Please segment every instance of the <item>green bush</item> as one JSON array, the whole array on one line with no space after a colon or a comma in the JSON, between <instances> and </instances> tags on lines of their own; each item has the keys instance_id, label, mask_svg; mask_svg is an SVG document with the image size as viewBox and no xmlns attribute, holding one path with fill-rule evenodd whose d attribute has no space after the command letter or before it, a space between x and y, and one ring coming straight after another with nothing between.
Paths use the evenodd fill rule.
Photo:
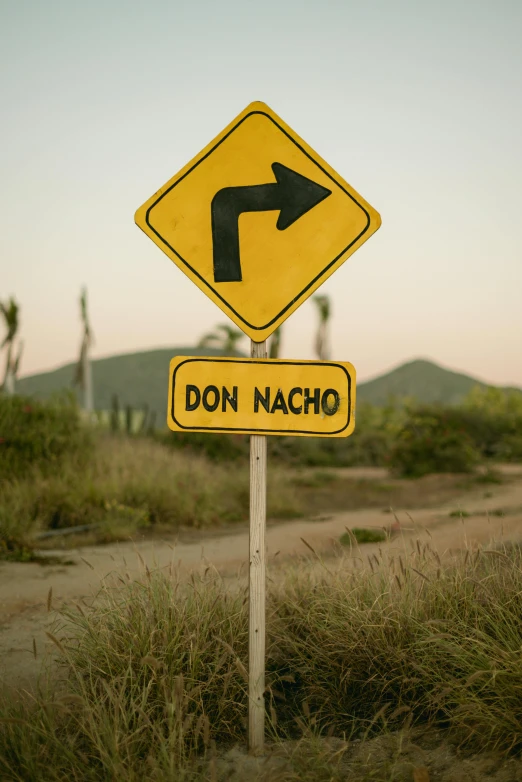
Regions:
<instances>
[{"instance_id":1,"label":"green bush","mask_svg":"<svg viewBox=\"0 0 522 782\"><path fill-rule=\"evenodd\" d=\"M268 457L295 466L322 467L348 466L347 454L344 441L317 437L274 437L269 439L268 446Z\"/></svg>"},{"instance_id":2,"label":"green bush","mask_svg":"<svg viewBox=\"0 0 522 782\"><path fill-rule=\"evenodd\" d=\"M378 466L385 465L394 437L405 417L405 406L392 403L385 407L379 408L364 402L358 407L354 434L348 438L300 437L268 437L268 455L269 459L297 466L322 467ZM169 447L203 454L214 461L248 459L249 447L249 435L214 434L157 431L153 434L154 438Z\"/></svg>"},{"instance_id":3,"label":"green bush","mask_svg":"<svg viewBox=\"0 0 522 782\"><path fill-rule=\"evenodd\" d=\"M349 466L368 466L373 467L384 466L393 441L389 433L383 429L366 429L363 428L359 431L355 430L350 440L349 446L351 446L351 461Z\"/></svg>"},{"instance_id":4,"label":"green bush","mask_svg":"<svg viewBox=\"0 0 522 782\"><path fill-rule=\"evenodd\" d=\"M498 444L495 455L501 460L509 462L522 462L522 421L521 421L518 428L518 432L508 433L504 435Z\"/></svg>"},{"instance_id":5,"label":"green bush","mask_svg":"<svg viewBox=\"0 0 522 782\"><path fill-rule=\"evenodd\" d=\"M480 461L481 455L472 438L463 427L455 428L455 417L452 411L442 407L432 406L425 406L410 410L409 418L399 432L390 453L388 463L392 471L404 477L418 477L431 473L440 473L444 472L459 473L471 472Z\"/></svg>"},{"instance_id":6,"label":"green bush","mask_svg":"<svg viewBox=\"0 0 522 782\"><path fill-rule=\"evenodd\" d=\"M453 412L453 418L459 417L460 425L463 426L483 455L489 458L495 458L507 461L517 461L522 460L522 393L515 391L506 391L496 388L483 388L477 387L467 396L462 405Z\"/></svg>"},{"instance_id":7,"label":"green bush","mask_svg":"<svg viewBox=\"0 0 522 782\"><path fill-rule=\"evenodd\" d=\"M391 401L385 406L379 407L364 402L357 406L355 432L348 438L309 438L277 437L269 438L269 457L296 466L327 467L376 466L393 466L398 461L399 472L405 475L420 475L432 472L466 472L480 459L510 461L522 461L522 394L489 388L475 390L460 406L418 405L413 400ZM402 459L409 463L403 470Z\"/></svg>"},{"instance_id":8,"label":"green bush","mask_svg":"<svg viewBox=\"0 0 522 782\"><path fill-rule=\"evenodd\" d=\"M482 459L488 460L517 461L522 460L522 394L493 388L476 388L460 406L422 405L416 406L410 403L405 409L407 416L400 427L395 426L399 419L395 415L391 429L367 412L367 417L379 431L390 431L392 444L386 462L395 472L408 477L416 477L433 472L469 472Z\"/></svg>"},{"instance_id":9,"label":"green bush","mask_svg":"<svg viewBox=\"0 0 522 782\"><path fill-rule=\"evenodd\" d=\"M343 533L340 539L341 544L351 546L354 538L357 543L369 543L384 542L386 539L386 532L382 529L353 528L349 532Z\"/></svg>"},{"instance_id":10,"label":"green bush","mask_svg":"<svg viewBox=\"0 0 522 782\"><path fill-rule=\"evenodd\" d=\"M25 476L30 469L37 467L43 472L55 466L56 462L71 454L83 454L87 457L91 454L92 438L90 431L82 424L77 406L72 396L63 396L48 402L43 402L32 398L15 395L11 396L0 394L0 481Z\"/></svg>"}]
</instances>

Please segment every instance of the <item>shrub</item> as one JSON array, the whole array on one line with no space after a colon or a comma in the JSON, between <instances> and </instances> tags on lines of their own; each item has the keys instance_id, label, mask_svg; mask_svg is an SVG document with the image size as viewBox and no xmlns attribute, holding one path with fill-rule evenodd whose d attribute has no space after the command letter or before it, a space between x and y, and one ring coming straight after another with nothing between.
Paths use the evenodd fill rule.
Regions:
<instances>
[{"instance_id":1,"label":"shrub","mask_svg":"<svg viewBox=\"0 0 522 782\"><path fill-rule=\"evenodd\" d=\"M341 536L340 541L343 545L351 545L354 538L357 543L369 543L382 542L386 540L386 532L382 529L352 528L350 533L346 532Z\"/></svg>"},{"instance_id":2,"label":"shrub","mask_svg":"<svg viewBox=\"0 0 522 782\"><path fill-rule=\"evenodd\" d=\"M92 439L91 432L82 424L77 406L72 396L63 396L47 402L17 395L11 396L0 394L0 480L23 476L36 465L41 471L48 471L50 467L55 468L56 462L72 454L83 454L87 457L91 454Z\"/></svg>"},{"instance_id":3,"label":"shrub","mask_svg":"<svg viewBox=\"0 0 522 782\"><path fill-rule=\"evenodd\" d=\"M506 461L513 462L522 462L522 420L519 426L518 433L509 433L504 436L501 441L500 446L497 450L498 457Z\"/></svg>"},{"instance_id":4,"label":"shrub","mask_svg":"<svg viewBox=\"0 0 522 782\"><path fill-rule=\"evenodd\" d=\"M384 466L393 441L389 432L383 429L363 429L360 431L355 430L350 444L352 449L350 466L369 466L373 467Z\"/></svg>"},{"instance_id":5,"label":"shrub","mask_svg":"<svg viewBox=\"0 0 522 782\"><path fill-rule=\"evenodd\" d=\"M349 438L299 437L268 437L268 455L269 459L299 466L321 467L384 466L395 435L405 417L405 407L391 402L387 407L379 408L367 403L363 403L357 408L356 427L353 435ZM249 449L249 436L240 434L232 435L157 431L153 436L162 443L172 448L189 450L195 453L201 453L213 460L235 460L248 457Z\"/></svg>"},{"instance_id":6,"label":"shrub","mask_svg":"<svg viewBox=\"0 0 522 782\"><path fill-rule=\"evenodd\" d=\"M410 410L409 418L399 432L389 457L389 465L393 472L405 477L418 477L431 473L445 472L462 473L471 472L480 460L481 455L469 434L463 428L459 429L455 428L452 413L445 408L425 406Z\"/></svg>"},{"instance_id":7,"label":"shrub","mask_svg":"<svg viewBox=\"0 0 522 782\"><path fill-rule=\"evenodd\" d=\"M461 417L461 423L464 427L484 456L510 461L522 460L522 393L515 391L507 391L493 387L485 388L476 387L466 398L456 413Z\"/></svg>"},{"instance_id":8,"label":"shrub","mask_svg":"<svg viewBox=\"0 0 522 782\"><path fill-rule=\"evenodd\" d=\"M248 519L249 505L249 463L234 465L213 463L202 456L182 454L145 438L129 438L99 433L94 442L93 454L87 463L76 457L68 458L56 471L45 473L34 470L32 476L10 480L0 495L0 540L9 541L9 551L17 540L19 547L29 544L36 531L97 524L102 532L97 538L107 540L112 532L130 534L149 525L172 530L182 527L203 527ZM298 493L284 470L269 471L268 482L268 513L273 518L289 518L302 514L303 508Z\"/></svg>"}]
</instances>

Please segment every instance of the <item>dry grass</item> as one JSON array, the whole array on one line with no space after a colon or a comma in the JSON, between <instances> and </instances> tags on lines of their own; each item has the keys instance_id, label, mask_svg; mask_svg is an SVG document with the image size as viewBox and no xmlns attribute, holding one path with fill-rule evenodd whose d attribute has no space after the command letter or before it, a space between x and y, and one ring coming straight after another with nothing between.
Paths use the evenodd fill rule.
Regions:
<instances>
[{"instance_id":1,"label":"dry grass","mask_svg":"<svg viewBox=\"0 0 522 782\"><path fill-rule=\"evenodd\" d=\"M72 458L51 474L45 475L35 472L23 478L3 484L0 502L0 539L30 543L35 533L42 530L97 524L99 528L91 536L91 542L105 542L124 538L149 528L165 531L188 527L198 528L244 520L248 517L249 497L249 463L231 465L214 463L204 458L169 449L151 440L104 436L97 441L94 458L86 464L78 463ZM297 489L289 482L287 470L271 470L269 478L269 514L277 519L293 517L301 513Z\"/></svg>"},{"instance_id":2,"label":"dry grass","mask_svg":"<svg viewBox=\"0 0 522 782\"><path fill-rule=\"evenodd\" d=\"M268 607L267 703L269 735L276 743L272 754L285 753L298 736L306 738L281 767L259 768L244 779L318 780L365 779L412 779L399 757L377 751L367 764L350 739L361 737L365 748L380 734L402 735L426 725L442 729L460 746L482 751L488 749L504 759L522 747L522 625L522 556L519 546L465 552L463 557L444 568L428 545L417 542L409 557L397 559L374 558L371 569L307 570L301 564L272 587ZM247 608L244 590L228 588L211 570L184 585L175 574L145 572L141 581L106 584L90 608L77 607L62 614L54 634L67 678L62 687L17 701L5 698L1 704L0 777L19 780L142 780L226 779L223 757L234 742L245 742L247 635ZM322 736L336 736L343 744L326 750Z\"/></svg>"},{"instance_id":3,"label":"dry grass","mask_svg":"<svg viewBox=\"0 0 522 782\"><path fill-rule=\"evenodd\" d=\"M37 534L42 531L94 525L92 530L73 536L53 537L37 544L42 548L56 548L108 542L157 533L166 534L184 528L202 528L245 521L248 517L249 499L249 467L247 459L229 463L220 463L192 453L169 448L153 440L102 435L97 439L92 459L72 456L59 467L45 473L35 470L19 478L3 482L0 494L0 557L29 558ZM425 507L457 496L473 485L473 479L454 476L427 476L417 481L356 479L331 470L301 471L274 462L268 470L268 516L272 519L285 519L334 511L373 507L382 509Z\"/></svg>"},{"instance_id":4,"label":"dry grass","mask_svg":"<svg viewBox=\"0 0 522 782\"><path fill-rule=\"evenodd\" d=\"M390 478L383 480L376 480L372 478L354 478L345 470L324 470L299 471L293 479L302 497L306 499L306 506L311 514L338 511L346 511L364 508L388 509L391 507L409 509L434 507L458 497L471 490L477 490L484 482L484 475L468 476L445 474L428 475L414 480ZM498 475L494 483L502 483L506 480Z\"/></svg>"}]
</instances>

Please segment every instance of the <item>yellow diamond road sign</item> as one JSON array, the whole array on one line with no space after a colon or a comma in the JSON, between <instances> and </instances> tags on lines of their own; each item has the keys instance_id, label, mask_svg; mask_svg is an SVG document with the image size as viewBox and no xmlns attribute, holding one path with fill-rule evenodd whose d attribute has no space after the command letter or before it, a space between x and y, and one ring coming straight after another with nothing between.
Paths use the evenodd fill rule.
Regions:
<instances>
[{"instance_id":1,"label":"yellow diamond road sign","mask_svg":"<svg viewBox=\"0 0 522 782\"><path fill-rule=\"evenodd\" d=\"M353 253L379 228L381 221L377 212L263 102L251 104L201 152L136 211L135 222L253 341L262 342Z\"/></svg>"}]
</instances>

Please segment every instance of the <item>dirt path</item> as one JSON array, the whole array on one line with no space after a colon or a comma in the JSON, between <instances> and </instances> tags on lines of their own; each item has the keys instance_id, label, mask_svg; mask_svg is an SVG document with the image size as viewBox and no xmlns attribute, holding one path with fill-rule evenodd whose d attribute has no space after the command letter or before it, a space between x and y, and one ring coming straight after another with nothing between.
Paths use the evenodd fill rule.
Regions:
<instances>
[{"instance_id":1,"label":"dirt path","mask_svg":"<svg viewBox=\"0 0 522 782\"><path fill-rule=\"evenodd\" d=\"M246 571L248 556L248 528L235 528L214 533L193 533L177 540L125 543L88 547L67 552L67 558L75 562L71 565L41 565L34 563L0 563L0 681L24 683L32 681L52 646L45 632L54 617L47 613L47 597L52 586L53 608L59 608L65 601L88 598L99 589L102 579L110 573L126 571L132 577L143 572L143 562L151 569L168 568L172 563L187 571L212 563L223 575L233 576ZM402 529L401 534L380 547L399 549L406 546L410 549L412 538L420 537L424 541L429 531L433 548L442 556L466 545L486 545L493 539L522 540L522 468L511 468L511 484L493 487L487 498L483 487L436 508L396 513ZM316 519L269 524L267 531L268 566L274 577L279 570L278 563L293 555L311 554L303 539L318 552L331 555L346 527L384 527L395 521L392 515L373 509L339 513ZM365 557L378 550L377 545L364 545L352 555ZM460 508L471 515L465 518L450 517L449 513ZM499 508L503 510L504 517L493 515ZM33 655L33 638L36 644L37 658Z\"/></svg>"}]
</instances>

